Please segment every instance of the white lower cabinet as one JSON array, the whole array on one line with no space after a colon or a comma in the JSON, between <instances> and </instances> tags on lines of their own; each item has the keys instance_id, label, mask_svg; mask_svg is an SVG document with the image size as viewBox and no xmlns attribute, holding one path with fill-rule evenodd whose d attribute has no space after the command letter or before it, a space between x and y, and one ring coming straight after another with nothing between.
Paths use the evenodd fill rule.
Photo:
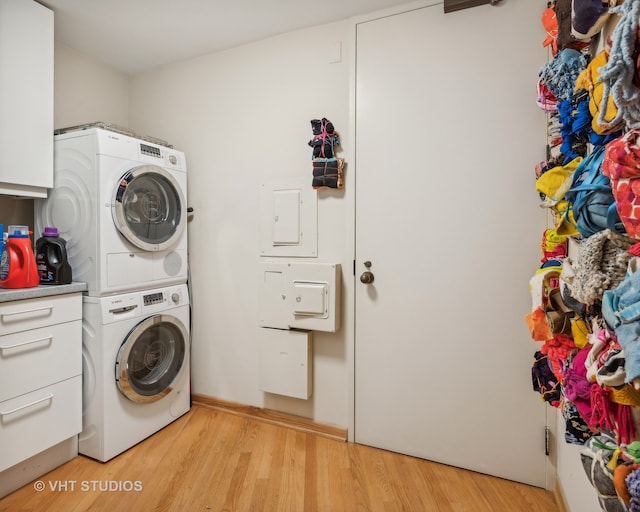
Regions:
<instances>
[{"instance_id":1,"label":"white lower cabinet","mask_svg":"<svg viewBox=\"0 0 640 512\"><path fill-rule=\"evenodd\" d=\"M0 403L0 452L2 456L0 463L1 472L79 433L82 428L81 410L82 406L82 376L77 376Z\"/></svg>"},{"instance_id":2,"label":"white lower cabinet","mask_svg":"<svg viewBox=\"0 0 640 512\"><path fill-rule=\"evenodd\" d=\"M67 442L71 447L71 455L68 449L62 450L66 455L53 466L61 464L77 453L77 436L82 429L82 297L80 292L62 295L0 303L0 481L14 481L12 488L4 489L0 485L0 497L39 476L24 471L21 464L55 448L59 453L61 444ZM11 472L29 474L26 481L17 480Z\"/></svg>"}]
</instances>

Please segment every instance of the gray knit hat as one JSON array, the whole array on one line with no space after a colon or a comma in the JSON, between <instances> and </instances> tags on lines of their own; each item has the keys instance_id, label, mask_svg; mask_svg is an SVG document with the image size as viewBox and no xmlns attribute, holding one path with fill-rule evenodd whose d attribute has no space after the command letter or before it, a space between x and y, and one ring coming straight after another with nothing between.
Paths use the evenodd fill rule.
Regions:
<instances>
[{"instance_id":1,"label":"gray knit hat","mask_svg":"<svg viewBox=\"0 0 640 512\"><path fill-rule=\"evenodd\" d=\"M573 277L569 283L572 297L586 305L592 305L602 300L604 291L614 288L624 280L628 264L634 256L626 251L636 242L631 238L625 235L616 233L608 229L599 232L579 242L579 249L577 258L573 261Z\"/></svg>"}]
</instances>

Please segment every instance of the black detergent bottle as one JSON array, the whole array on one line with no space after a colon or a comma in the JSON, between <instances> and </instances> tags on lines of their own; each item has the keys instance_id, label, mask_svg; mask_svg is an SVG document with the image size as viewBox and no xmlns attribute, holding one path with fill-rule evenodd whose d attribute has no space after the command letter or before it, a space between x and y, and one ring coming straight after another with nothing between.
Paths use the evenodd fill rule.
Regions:
<instances>
[{"instance_id":1,"label":"black detergent bottle","mask_svg":"<svg viewBox=\"0 0 640 512\"><path fill-rule=\"evenodd\" d=\"M41 285L50 284L54 285L69 284L72 282L72 269L67 260L66 241L60 237L57 228L53 227L45 227L42 237L36 241L36 262Z\"/></svg>"}]
</instances>

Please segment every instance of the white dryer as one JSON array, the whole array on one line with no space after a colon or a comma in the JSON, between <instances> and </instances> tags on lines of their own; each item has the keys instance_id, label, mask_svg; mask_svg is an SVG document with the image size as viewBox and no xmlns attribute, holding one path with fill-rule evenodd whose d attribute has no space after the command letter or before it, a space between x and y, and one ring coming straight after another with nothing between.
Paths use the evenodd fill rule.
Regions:
<instances>
[{"instance_id":1,"label":"white dryer","mask_svg":"<svg viewBox=\"0 0 640 512\"><path fill-rule=\"evenodd\" d=\"M190 410L190 371L189 306L188 287L182 285L105 297L83 296L83 429L79 439L79 452L101 461L106 461L123 452L169 424Z\"/></svg>"},{"instance_id":2,"label":"white dryer","mask_svg":"<svg viewBox=\"0 0 640 512\"><path fill-rule=\"evenodd\" d=\"M39 237L46 226L55 226L66 241L67 255L72 268L74 281L87 282L90 296L100 296L187 282L187 178L185 157L182 152L163 145L102 128L96 127L59 134L54 137L54 188L50 190L48 198L35 201L35 238Z\"/></svg>"}]
</instances>

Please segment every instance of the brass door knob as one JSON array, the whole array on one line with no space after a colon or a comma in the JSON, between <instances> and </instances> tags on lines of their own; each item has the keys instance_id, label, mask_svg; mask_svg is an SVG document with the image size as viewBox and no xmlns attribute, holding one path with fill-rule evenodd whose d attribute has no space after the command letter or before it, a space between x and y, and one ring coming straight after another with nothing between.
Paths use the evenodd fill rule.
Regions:
<instances>
[{"instance_id":1,"label":"brass door knob","mask_svg":"<svg viewBox=\"0 0 640 512\"><path fill-rule=\"evenodd\" d=\"M366 271L362 273L360 277L360 281L364 284L370 284L374 282L374 275L371 271Z\"/></svg>"}]
</instances>

